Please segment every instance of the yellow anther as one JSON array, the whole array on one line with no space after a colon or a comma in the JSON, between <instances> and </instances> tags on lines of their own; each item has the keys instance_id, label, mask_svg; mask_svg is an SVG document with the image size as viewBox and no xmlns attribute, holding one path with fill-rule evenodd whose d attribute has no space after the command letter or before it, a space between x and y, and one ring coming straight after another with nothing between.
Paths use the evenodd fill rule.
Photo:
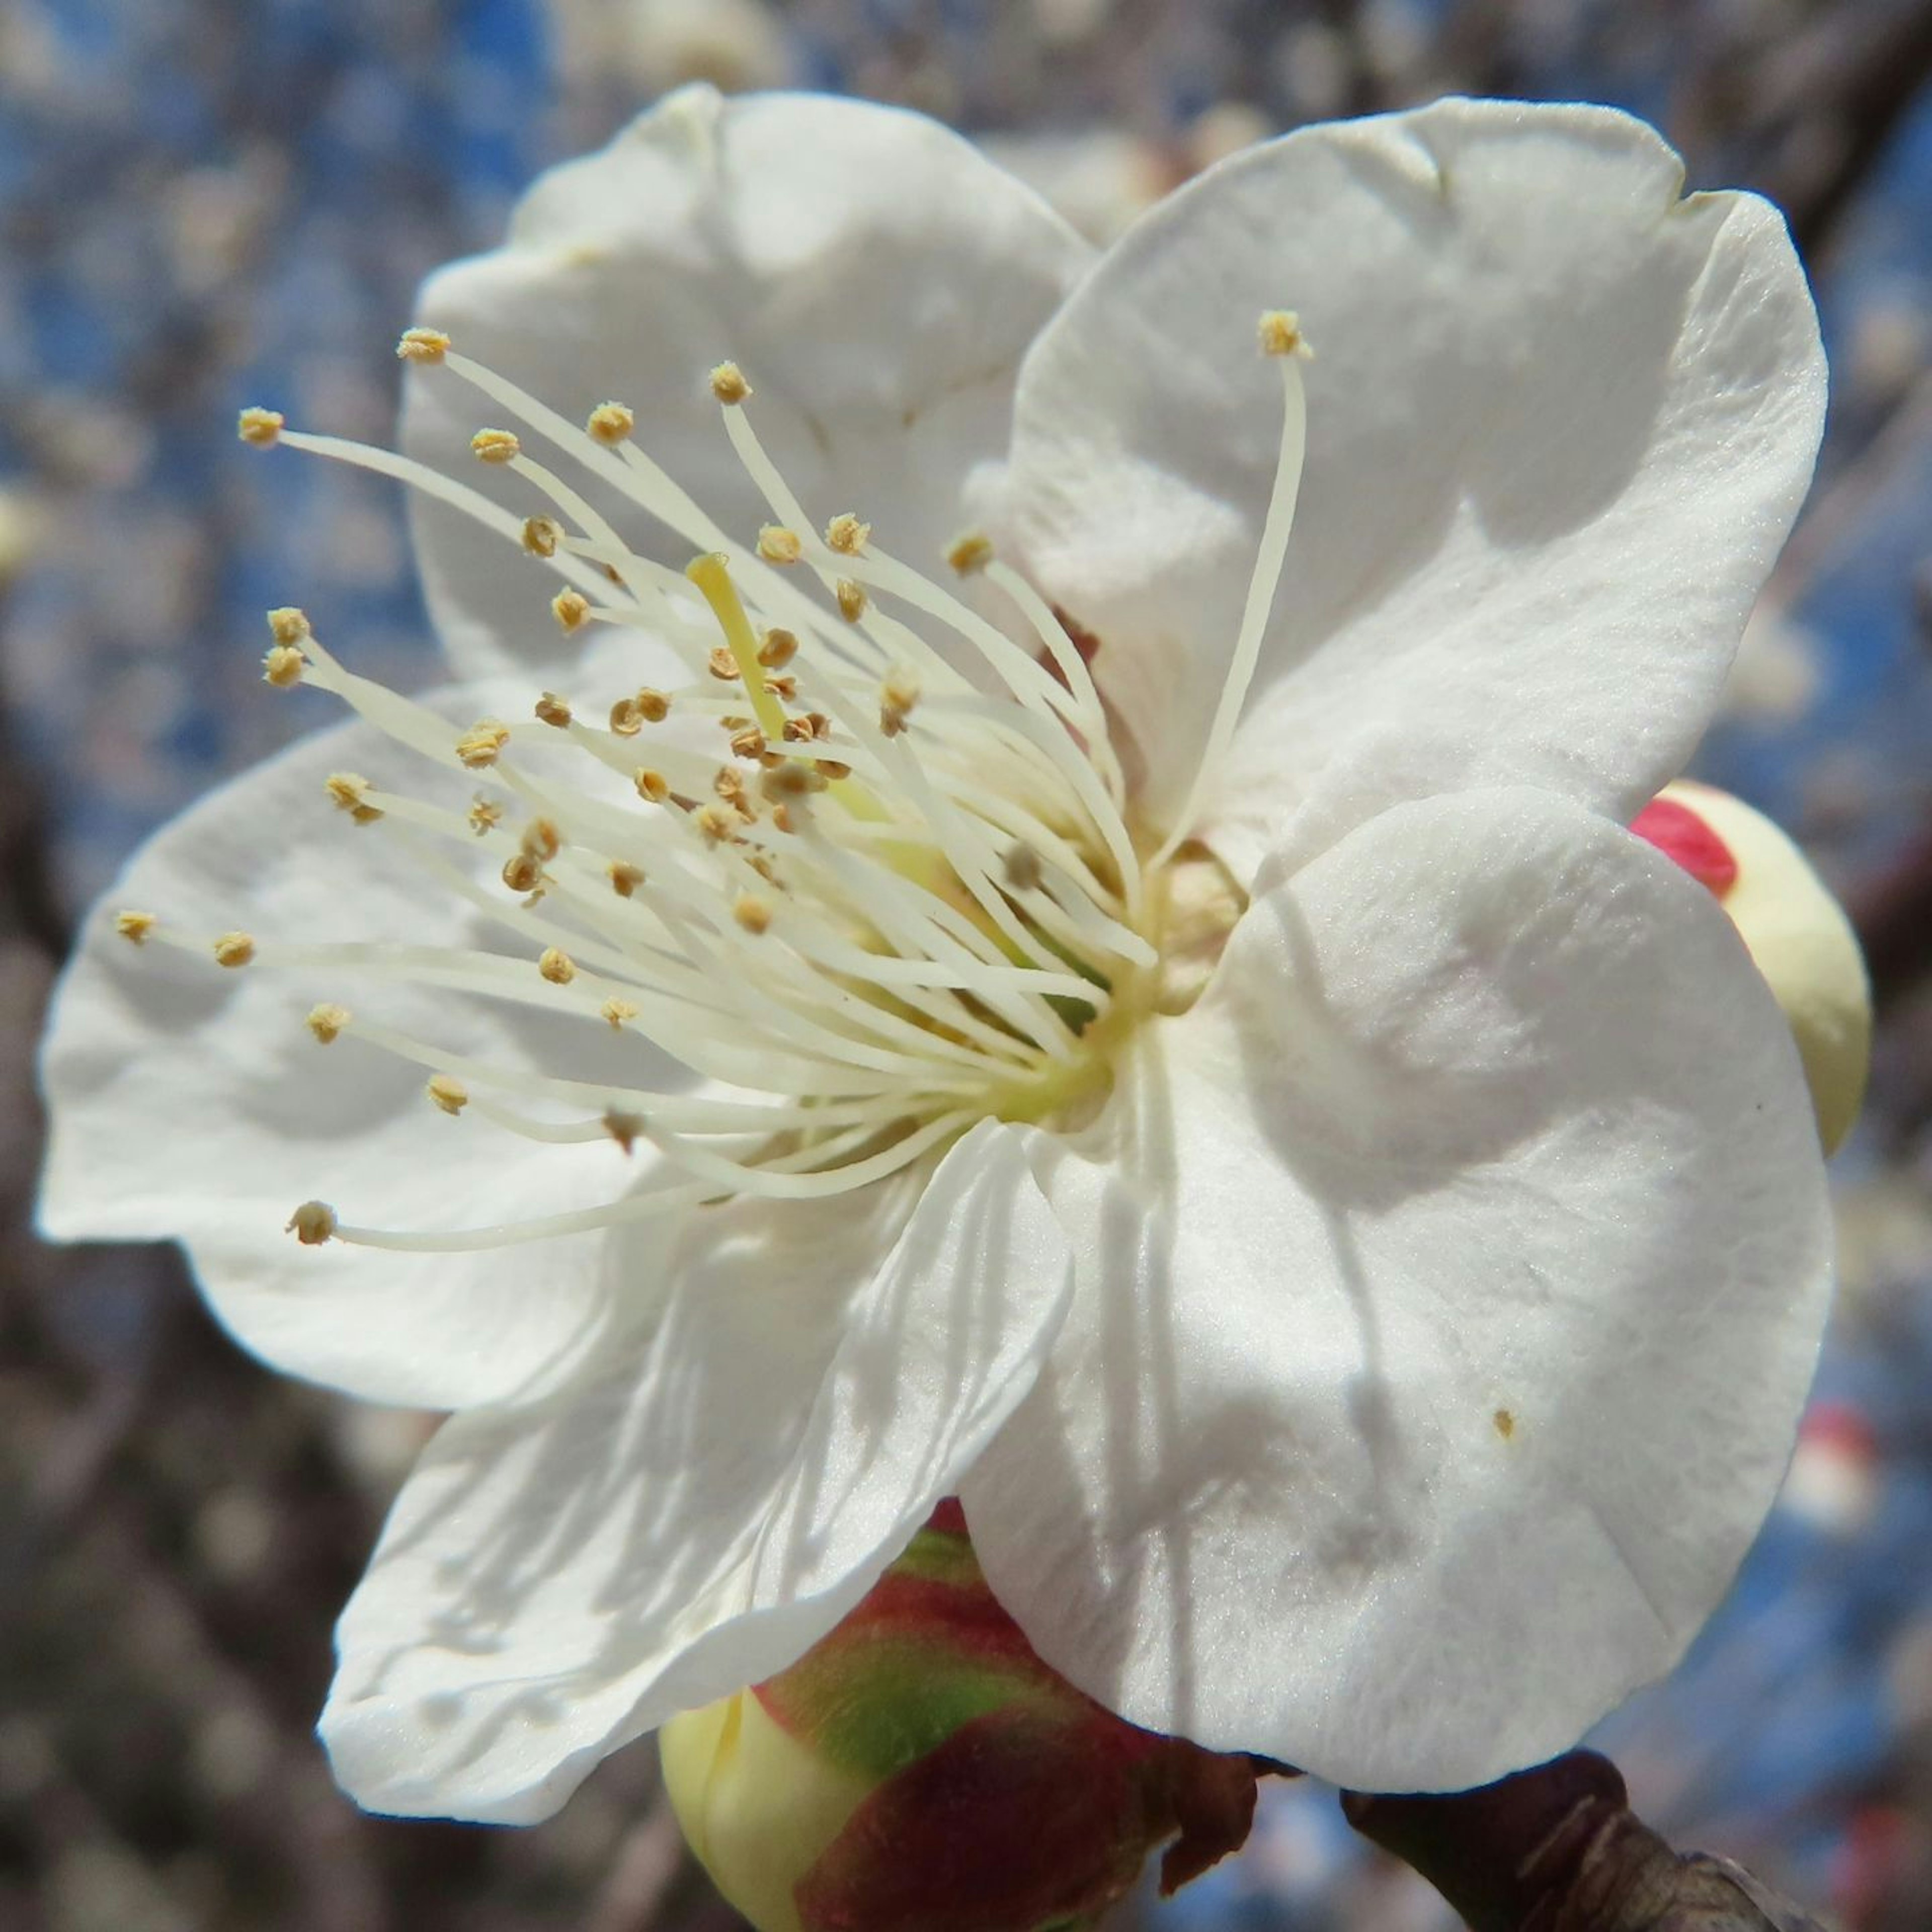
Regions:
<instances>
[{"instance_id":1,"label":"yellow anther","mask_svg":"<svg viewBox=\"0 0 1932 1932\"><path fill-rule=\"evenodd\" d=\"M734 755L742 759L756 760L761 758L766 752L767 742L764 734L754 725L750 725L734 733L728 741Z\"/></svg>"},{"instance_id":2,"label":"yellow anther","mask_svg":"<svg viewBox=\"0 0 1932 1932\"><path fill-rule=\"evenodd\" d=\"M850 777L852 767L848 764L838 760L822 759L815 761L815 771L830 782L837 782Z\"/></svg>"},{"instance_id":3,"label":"yellow anther","mask_svg":"<svg viewBox=\"0 0 1932 1932\"><path fill-rule=\"evenodd\" d=\"M359 825L373 823L383 817L382 811L367 802L370 781L355 773L338 772L330 775L325 781L325 790L334 804L350 815L353 821Z\"/></svg>"},{"instance_id":4,"label":"yellow anther","mask_svg":"<svg viewBox=\"0 0 1932 1932\"><path fill-rule=\"evenodd\" d=\"M872 534L872 525L860 520L854 513L847 512L832 517L826 527L824 540L833 551L846 555L858 555L862 551Z\"/></svg>"},{"instance_id":5,"label":"yellow anther","mask_svg":"<svg viewBox=\"0 0 1932 1932\"><path fill-rule=\"evenodd\" d=\"M217 963L224 968L232 969L244 967L256 958L256 944L250 934L238 930L221 934L213 942L212 949Z\"/></svg>"},{"instance_id":6,"label":"yellow anther","mask_svg":"<svg viewBox=\"0 0 1932 1932\"><path fill-rule=\"evenodd\" d=\"M622 737L634 736L640 733L645 722L641 707L633 694L616 700L610 708L608 719L609 728L613 734Z\"/></svg>"},{"instance_id":7,"label":"yellow anther","mask_svg":"<svg viewBox=\"0 0 1932 1932\"><path fill-rule=\"evenodd\" d=\"M278 644L272 646L262 659L264 680L278 688L289 688L300 682L308 661L302 652L291 645Z\"/></svg>"},{"instance_id":8,"label":"yellow anther","mask_svg":"<svg viewBox=\"0 0 1932 1932\"><path fill-rule=\"evenodd\" d=\"M634 701L645 723L655 724L662 722L668 716L671 706L670 697L662 692L650 687L643 687L635 693Z\"/></svg>"},{"instance_id":9,"label":"yellow anther","mask_svg":"<svg viewBox=\"0 0 1932 1932\"><path fill-rule=\"evenodd\" d=\"M1263 313L1258 324L1258 344L1263 354L1270 356L1295 356L1304 360L1312 359L1312 352L1300 330L1298 314L1291 310L1277 310Z\"/></svg>"},{"instance_id":10,"label":"yellow anther","mask_svg":"<svg viewBox=\"0 0 1932 1932\"><path fill-rule=\"evenodd\" d=\"M644 1132L645 1124L641 1115L614 1108L605 1112L602 1122L607 1132L626 1155L632 1154L636 1139Z\"/></svg>"},{"instance_id":11,"label":"yellow anther","mask_svg":"<svg viewBox=\"0 0 1932 1932\"><path fill-rule=\"evenodd\" d=\"M520 454L520 440L513 431L486 428L476 431L470 440L471 452L481 461L495 465L508 464Z\"/></svg>"},{"instance_id":12,"label":"yellow anther","mask_svg":"<svg viewBox=\"0 0 1932 1932\"><path fill-rule=\"evenodd\" d=\"M501 874L504 884L512 891L522 895L537 891L543 882L543 864L540 857L525 849L512 856L503 865Z\"/></svg>"},{"instance_id":13,"label":"yellow anther","mask_svg":"<svg viewBox=\"0 0 1932 1932\"><path fill-rule=\"evenodd\" d=\"M670 789L668 782L662 772L650 768L640 768L634 774L634 782L638 794L648 802L661 805L668 798Z\"/></svg>"},{"instance_id":14,"label":"yellow anther","mask_svg":"<svg viewBox=\"0 0 1932 1932\"><path fill-rule=\"evenodd\" d=\"M1006 883L1018 892L1027 892L1039 889L1043 880L1043 865L1037 852L1024 842L1017 842L1009 848L1004 859L1002 869Z\"/></svg>"},{"instance_id":15,"label":"yellow anther","mask_svg":"<svg viewBox=\"0 0 1932 1932\"><path fill-rule=\"evenodd\" d=\"M428 1098L439 1109L453 1117L460 1114L470 1100L468 1090L460 1081L446 1073L440 1072L433 1075L426 1083L425 1091Z\"/></svg>"},{"instance_id":16,"label":"yellow anther","mask_svg":"<svg viewBox=\"0 0 1932 1932\"><path fill-rule=\"evenodd\" d=\"M480 837L495 828L501 821L503 814L501 804L479 795L473 801L467 814L468 821L473 832Z\"/></svg>"},{"instance_id":17,"label":"yellow anther","mask_svg":"<svg viewBox=\"0 0 1932 1932\"><path fill-rule=\"evenodd\" d=\"M293 1233L302 1244L312 1246L324 1244L334 1234L338 1222L334 1209L323 1202L311 1200L297 1207L286 1225L285 1232Z\"/></svg>"},{"instance_id":18,"label":"yellow anther","mask_svg":"<svg viewBox=\"0 0 1932 1932\"><path fill-rule=\"evenodd\" d=\"M598 1009L600 1015L614 1030L619 1030L638 1016L640 1010L632 1003L614 997L605 1000Z\"/></svg>"},{"instance_id":19,"label":"yellow anther","mask_svg":"<svg viewBox=\"0 0 1932 1932\"><path fill-rule=\"evenodd\" d=\"M713 396L722 405L733 406L743 404L754 392L740 367L734 362L724 361L712 368L709 376Z\"/></svg>"},{"instance_id":20,"label":"yellow anther","mask_svg":"<svg viewBox=\"0 0 1932 1932\"><path fill-rule=\"evenodd\" d=\"M609 400L592 410L585 425L590 434L598 442L612 448L628 439L634 428L635 419L632 410L621 403Z\"/></svg>"},{"instance_id":21,"label":"yellow anther","mask_svg":"<svg viewBox=\"0 0 1932 1932\"><path fill-rule=\"evenodd\" d=\"M573 961L558 947L552 946L545 949L537 962L539 974L547 982L558 986L568 985L575 977L578 970Z\"/></svg>"},{"instance_id":22,"label":"yellow anther","mask_svg":"<svg viewBox=\"0 0 1932 1932\"><path fill-rule=\"evenodd\" d=\"M760 897L748 893L738 897L733 907L733 917L741 928L753 935L761 935L769 930L774 915L769 903Z\"/></svg>"},{"instance_id":23,"label":"yellow anther","mask_svg":"<svg viewBox=\"0 0 1932 1932\"><path fill-rule=\"evenodd\" d=\"M835 593L841 614L848 622L856 623L865 614L868 604L867 594L862 586L850 578L839 578L836 582Z\"/></svg>"},{"instance_id":24,"label":"yellow anther","mask_svg":"<svg viewBox=\"0 0 1932 1932\"><path fill-rule=\"evenodd\" d=\"M770 822L774 829L782 833L789 834L794 831L794 823L792 812L789 804L781 802L772 806L770 815Z\"/></svg>"},{"instance_id":25,"label":"yellow anther","mask_svg":"<svg viewBox=\"0 0 1932 1932\"><path fill-rule=\"evenodd\" d=\"M431 328L418 326L405 330L397 343L396 354L400 359L432 364L442 362L452 344L448 334Z\"/></svg>"},{"instance_id":26,"label":"yellow anther","mask_svg":"<svg viewBox=\"0 0 1932 1932\"><path fill-rule=\"evenodd\" d=\"M266 620L274 643L283 646L298 646L312 635L312 628L304 612L296 607L279 607L266 612Z\"/></svg>"},{"instance_id":27,"label":"yellow anther","mask_svg":"<svg viewBox=\"0 0 1932 1932\"><path fill-rule=\"evenodd\" d=\"M952 568L961 576L972 574L984 568L994 559L994 547L990 539L982 532L974 531L964 533L954 540L946 551L946 560Z\"/></svg>"},{"instance_id":28,"label":"yellow anther","mask_svg":"<svg viewBox=\"0 0 1932 1932\"><path fill-rule=\"evenodd\" d=\"M642 868L628 862L614 861L608 867L608 876L614 890L620 897L630 898L645 880L646 876Z\"/></svg>"},{"instance_id":29,"label":"yellow anther","mask_svg":"<svg viewBox=\"0 0 1932 1932\"><path fill-rule=\"evenodd\" d=\"M760 634L756 655L758 664L766 669L778 670L792 660L799 649L798 638L788 629L774 626Z\"/></svg>"},{"instance_id":30,"label":"yellow anther","mask_svg":"<svg viewBox=\"0 0 1932 1932\"><path fill-rule=\"evenodd\" d=\"M548 862L556 856L563 842L562 832L554 820L545 817L532 820L524 832L520 842L520 850Z\"/></svg>"},{"instance_id":31,"label":"yellow anther","mask_svg":"<svg viewBox=\"0 0 1932 1932\"><path fill-rule=\"evenodd\" d=\"M533 706L534 715L538 721L558 729L567 728L573 721L573 712L568 702L555 693L546 691L542 693Z\"/></svg>"},{"instance_id":32,"label":"yellow anther","mask_svg":"<svg viewBox=\"0 0 1932 1932\"><path fill-rule=\"evenodd\" d=\"M280 412L254 406L242 410L238 417L237 431L239 440L254 447L266 448L274 445L286 420Z\"/></svg>"},{"instance_id":33,"label":"yellow anther","mask_svg":"<svg viewBox=\"0 0 1932 1932\"><path fill-rule=\"evenodd\" d=\"M905 730L908 721L920 698L920 686L908 673L901 669L890 674L882 683L880 692L880 724L882 733L889 738L896 736Z\"/></svg>"},{"instance_id":34,"label":"yellow anther","mask_svg":"<svg viewBox=\"0 0 1932 1932\"><path fill-rule=\"evenodd\" d=\"M338 1004L325 1003L314 1006L307 1016L306 1024L317 1042L324 1045L332 1044L347 1027L352 1018L349 1010Z\"/></svg>"},{"instance_id":35,"label":"yellow anther","mask_svg":"<svg viewBox=\"0 0 1932 1932\"><path fill-rule=\"evenodd\" d=\"M561 526L553 519L547 516L533 516L525 520L521 532L522 546L528 554L548 560L555 556L562 535Z\"/></svg>"},{"instance_id":36,"label":"yellow anther","mask_svg":"<svg viewBox=\"0 0 1932 1932\"><path fill-rule=\"evenodd\" d=\"M796 677L791 674L782 674L770 676L766 681L774 695L782 700L789 701L795 698L797 687Z\"/></svg>"},{"instance_id":37,"label":"yellow anther","mask_svg":"<svg viewBox=\"0 0 1932 1932\"><path fill-rule=\"evenodd\" d=\"M731 841L736 836L734 818L722 806L708 804L698 809L693 814L693 822L708 844L718 844Z\"/></svg>"},{"instance_id":38,"label":"yellow anther","mask_svg":"<svg viewBox=\"0 0 1932 1932\"><path fill-rule=\"evenodd\" d=\"M573 633L582 626L590 616L592 607L583 594L573 588L566 588L552 599L550 607L554 618L566 634Z\"/></svg>"},{"instance_id":39,"label":"yellow anther","mask_svg":"<svg viewBox=\"0 0 1932 1932\"><path fill-rule=\"evenodd\" d=\"M148 912L124 909L116 914L115 921L116 930L119 935L135 946L144 945L158 922L157 916Z\"/></svg>"},{"instance_id":40,"label":"yellow anther","mask_svg":"<svg viewBox=\"0 0 1932 1932\"><path fill-rule=\"evenodd\" d=\"M766 562L781 566L796 564L802 556L802 542L796 532L783 526L769 525L760 527L757 545L758 554Z\"/></svg>"},{"instance_id":41,"label":"yellow anther","mask_svg":"<svg viewBox=\"0 0 1932 1932\"><path fill-rule=\"evenodd\" d=\"M508 727L499 721L487 718L478 721L458 739L455 748L460 760L468 769L482 770L494 765L502 748L512 735Z\"/></svg>"},{"instance_id":42,"label":"yellow anther","mask_svg":"<svg viewBox=\"0 0 1932 1932\"><path fill-rule=\"evenodd\" d=\"M741 675L735 656L728 646L713 646L708 654L707 668L712 677L721 682L728 682L737 681Z\"/></svg>"}]
</instances>

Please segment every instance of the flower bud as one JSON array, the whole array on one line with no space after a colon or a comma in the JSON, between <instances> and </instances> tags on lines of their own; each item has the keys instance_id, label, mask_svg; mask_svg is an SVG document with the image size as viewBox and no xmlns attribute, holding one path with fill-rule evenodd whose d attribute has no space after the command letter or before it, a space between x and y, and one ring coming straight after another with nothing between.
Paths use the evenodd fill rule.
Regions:
<instances>
[{"instance_id":1,"label":"flower bud","mask_svg":"<svg viewBox=\"0 0 1932 1932\"><path fill-rule=\"evenodd\" d=\"M842 1624L780 1676L666 1725L659 1738L668 1788L688 1840L724 1895L761 1932L1027 1932L1086 1924L1130 1889L1148 1851L1166 1841L1162 1888L1172 1892L1246 1840L1255 1803L1255 1764L1136 1729L1081 1694L1043 1664L991 1593L975 1559L958 1504L946 1503Z\"/></svg>"},{"instance_id":2,"label":"flower bud","mask_svg":"<svg viewBox=\"0 0 1932 1932\"><path fill-rule=\"evenodd\" d=\"M1869 1063L1872 1022L1869 986L1857 942L1846 916L1796 845L1768 819L1727 794L1704 784L1680 782L1670 785L1637 816L1631 829L1688 869L1710 890L1730 915L1785 1013L1800 1052L1826 1153L1834 1151L1849 1132L1862 1102Z\"/></svg>"}]
</instances>

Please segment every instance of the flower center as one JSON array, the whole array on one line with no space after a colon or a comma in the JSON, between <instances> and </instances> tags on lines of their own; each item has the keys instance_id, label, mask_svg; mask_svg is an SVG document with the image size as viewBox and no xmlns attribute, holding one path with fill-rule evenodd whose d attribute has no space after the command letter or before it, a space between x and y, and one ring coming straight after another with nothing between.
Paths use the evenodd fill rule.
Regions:
<instances>
[{"instance_id":1,"label":"flower center","mask_svg":"<svg viewBox=\"0 0 1932 1932\"><path fill-rule=\"evenodd\" d=\"M326 794L368 836L404 841L430 882L514 937L507 948L296 944L231 932L209 943L143 912L119 915L123 936L209 951L221 967L328 968L343 983L396 982L539 1007L610 1030L608 1082L568 1078L458 1054L332 999L308 1012L309 1031L330 1047L346 1036L424 1068L429 1102L540 1142L641 1142L662 1156L623 1198L603 1208L446 1234L350 1226L322 1202L306 1202L289 1224L301 1240L446 1251L565 1234L740 1194L803 1198L854 1190L937 1154L978 1119L1072 1124L1105 1100L1113 1058L1131 1029L1197 995L1242 904L1210 854L1134 823L1126 783L1087 662L1040 595L974 534L950 547L953 570L982 576L1004 601L1012 634L956 592L883 552L855 512L814 526L754 434L745 374L728 362L711 372L725 434L772 516L751 544L736 544L634 442L631 410L607 403L577 425L426 329L411 329L398 352L472 386L517 427L478 430L472 453L528 486L531 514L521 518L473 488L393 452L289 430L269 411L244 412L244 440L288 445L394 476L477 520L562 579L550 608L562 631L632 632L658 682L531 694L526 717L461 722L350 671L292 609L270 613L269 683L317 685L443 776L407 791L338 772ZM1281 316L1264 320L1262 346L1283 358L1289 404L1276 497L1208 760L1225 749L1278 572L1301 454L1298 334ZM698 553L682 574L633 550L584 491L596 484L676 534ZM570 481L524 451L536 434L584 472Z\"/></svg>"}]
</instances>

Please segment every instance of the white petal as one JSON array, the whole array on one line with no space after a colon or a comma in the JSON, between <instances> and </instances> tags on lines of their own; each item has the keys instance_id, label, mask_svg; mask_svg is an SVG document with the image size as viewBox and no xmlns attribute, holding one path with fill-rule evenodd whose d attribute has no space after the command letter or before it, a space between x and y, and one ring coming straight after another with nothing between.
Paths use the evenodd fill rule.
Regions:
<instances>
[{"instance_id":1,"label":"white petal","mask_svg":"<svg viewBox=\"0 0 1932 1932\"><path fill-rule=\"evenodd\" d=\"M1198 1006L1160 1029L1108 1128L1115 1142L1035 1160L1083 1273L1073 1311L1041 1382L961 1492L993 1587L1049 1662L1131 1720L1222 1749L1254 1750L1371 1790L1468 1787L1564 1749L1628 1691L1670 1669L1724 1591L1771 1499L1790 1452L1829 1294L1829 1230L1820 1159L1796 1057L1781 1016L1708 893L1618 829L1546 794L1471 794L1392 809L1255 904Z\"/></svg>"},{"instance_id":2,"label":"white petal","mask_svg":"<svg viewBox=\"0 0 1932 1932\"><path fill-rule=\"evenodd\" d=\"M298 1243L284 1228L297 1203L320 1197L363 1226L461 1229L596 1206L628 1192L646 1167L609 1142L542 1146L473 1115L446 1118L424 1096L426 1072L348 1035L322 1047L304 1025L311 1006L329 1000L433 1042L514 1069L650 1086L688 1085L688 1075L632 1034L616 1042L602 1022L484 1002L326 967L225 970L151 940L138 950L115 933L116 908L146 910L188 934L248 929L264 941L360 940L538 950L484 922L418 867L388 822L357 828L324 796L324 776L343 770L464 809L474 784L436 770L355 723L308 740L206 799L148 842L93 915L56 998L41 1060L52 1119L40 1226L55 1239L180 1238L215 1312L244 1344L282 1368L379 1400L437 1408L500 1398L563 1372L586 1352L602 1346L650 1280L634 1230L622 1246L596 1234L487 1252L424 1256ZM437 704L466 722L510 694L486 688L442 694Z\"/></svg>"},{"instance_id":3,"label":"white petal","mask_svg":"<svg viewBox=\"0 0 1932 1932\"><path fill-rule=\"evenodd\" d=\"M1036 576L1103 644L1096 670L1150 764L1148 809L1157 822L1177 810L1192 777L1232 647L1276 453L1279 386L1253 350L1259 311L1295 308L1316 357L1305 369L1310 433L1296 524L1244 735L1211 800L1214 845L1246 875L1297 806L1310 808L1305 852L1393 800L1479 784L1542 784L1625 818L1679 769L1706 721L1744 618L1808 484L1822 416L1824 368L1806 283L1777 212L1750 195L1680 195L1677 158L1642 124L1606 109L1447 101L1415 113L1306 130L1226 162L1154 212L1104 260L1028 356L1018 387L1009 516Z\"/></svg>"},{"instance_id":4,"label":"white petal","mask_svg":"<svg viewBox=\"0 0 1932 1932\"><path fill-rule=\"evenodd\" d=\"M830 1630L857 1601L1028 1390L1066 1310L1071 1258L1010 1129L985 1124L949 1154L907 1220L913 1187L890 1184L827 1203L726 1206L704 1216L674 1261L679 1289L646 1354L543 1406L473 1412L446 1425L406 1487L338 1635L342 1665L322 1729L344 1788L375 1810L523 1822L549 1815L602 1756L669 1718L772 1674Z\"/></svg>"},{"instance_id":5,"label":"white petal","mask_svg":"<svg viewBox=\"0 0 1932 1932\"><path fill-rule=\"evenodd\" d=\"M732 456L706 378L713 364L735 358L752 381L757 431L807 508L819 519L850 509L876 522L879 544L926 569L961 525L960 491L970 470L1005 452L1015 371L1026 346L1088 263L1091 250L1036 196L939 124L902 110L822 97L768 95L730 100L693 87L642 116L604 151L544 176L520 206L506 248L441 271L424 289L419 312L458 346L575 420L610 398L634 408L638 443L741 542L770 518ZM434 506L418 506L418 533L433 615L456 662L483 670L549 648L547 574ZM496 409L443 369L412 373L404 434L411 451L530 512L527 489L476 464L467 442ZM681 566L696 547L631 512L617 526L638 548Z\"/></svg>"}]
</instances>

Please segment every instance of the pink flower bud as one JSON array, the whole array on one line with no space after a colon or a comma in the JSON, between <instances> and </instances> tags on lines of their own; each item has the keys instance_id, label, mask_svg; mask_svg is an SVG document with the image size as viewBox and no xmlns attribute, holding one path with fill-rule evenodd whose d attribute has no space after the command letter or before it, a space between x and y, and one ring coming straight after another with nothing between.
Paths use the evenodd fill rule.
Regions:
<instances>
[{"instance_id":1,"label":"pink flower bud","mask_svg":"<svg viewBox=\"0 0 1932 1932\"><path fill-rule=\"evenodd\" d=\"M1796 845L1768 819L1726 793L1702 784L1680 781L1666 788L1633 822L1632 830L1678 862L1710 890L1730 915L1785 1013L1802 1060L1825 1150L1833 1152L1849 1132L1862 1102L1870 1058L1871 1016L1869 986L1856 938L1843 911Z\"/></svg>"},{"instance_id":2,"label":"pink flower bud","mask_svg":"<svg viewBox=\"0 0 1932 1932\"><path fill-rule=\"evenodd\" d=\"M837 1629L778 1676L665 1726L660 1740L668 1787L688 1839L727 1898L762 1932L1026 1932L1088 1922L1130 1888L1148 1852L1165 1843L1162 1888L1171 1892L1245 1842L1255 1805L1255 1764L1132 1727L1080 1693L1042 1663L983 1580L956 1503L946 1503Z\"/></svg>"}]
</instances>

